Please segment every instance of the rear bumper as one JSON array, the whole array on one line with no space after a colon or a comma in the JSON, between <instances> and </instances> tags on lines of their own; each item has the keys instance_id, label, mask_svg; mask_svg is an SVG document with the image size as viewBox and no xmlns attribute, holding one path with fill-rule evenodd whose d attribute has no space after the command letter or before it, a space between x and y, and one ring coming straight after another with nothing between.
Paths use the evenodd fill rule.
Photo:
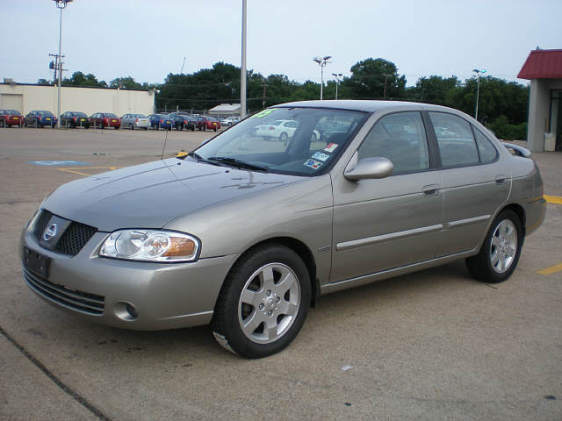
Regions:
<instances>
[{"instance_id":1,"label":"rear bumper","mask_svg":"<svg viewBox=\"0 0 562 421\"><path fill-rule=\"evenodd\" d=\"M543 196L539 198L529 202L525 206L525 215L526 219L525 234L528 235L538 229L543 222L545 218L547 203Z\"/></svg>"}]
</instances>

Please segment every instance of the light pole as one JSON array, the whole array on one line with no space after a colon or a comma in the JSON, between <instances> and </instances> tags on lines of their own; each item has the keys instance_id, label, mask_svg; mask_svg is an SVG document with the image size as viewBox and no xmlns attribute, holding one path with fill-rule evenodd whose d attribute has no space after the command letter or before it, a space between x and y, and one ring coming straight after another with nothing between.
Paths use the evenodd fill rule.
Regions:
<instances>
[{"instance_id":1,"label":"light pole","mask_svg":"<svg viewBox=\"0 0 562 421\"><path fill-rule=\"evenodd\" d=\"M320 65L321 73L321 79L320 96L320 100L323 100L323 70L327 63L329 63L329 58L330 60L331 56L327 56L323 57L317 57L313 58L313 61Z\"/></svg>"},{"instance_id":2,"label":"light pole","mask_svg":"<svg viewBox=\"0 0 562 421\"><path fill-rule=\"evenodd\" d=\"M475 119L478 120L479 97L480 83L480 75L486 73L486 70L474 69L473 68L473 72L475 72L477 77L477 91L475 105Z\"/></svg>"},{"instance_id":3,"label":"light pole","mask_svg":"<svg viewBox=\"0 0 562 421\"><path fill-rule=\"evenodd\" d=\"M343 76L343 74L339 73L338 74L334 73L332 73L332 77L333 75L336 81L336 91L335 98L337 101L338 97L338 87L341 81L341 79Z\"/></svg>"},{"instance_id":4,"label":"light pole","mask_svg":"<svg viewBox=\"0 0 562 421\"><path fill-rule=\"evenodd\" d=\"M63 68L62 55L61 51L62 49L62 11L72 0L53 0L60 12L59 21L59 40L58 63L58 76L57 109L57 127L60 128L61 126L60 118L61 110L61 94L62 72Z\"/></svg>"},{"instance_id":5,"label":"light pole","mask_svg":"<svg viewBox=\"0 0 562 421\"><path fill-rule=\"evenodd\" d=\"M242 29L241 52L241 71L240 94L240 119L243 119L246 115L246 80L247 76L246 71L246 49L247 27L247 0L242 0Z\"/></svg>"}]
</instances>

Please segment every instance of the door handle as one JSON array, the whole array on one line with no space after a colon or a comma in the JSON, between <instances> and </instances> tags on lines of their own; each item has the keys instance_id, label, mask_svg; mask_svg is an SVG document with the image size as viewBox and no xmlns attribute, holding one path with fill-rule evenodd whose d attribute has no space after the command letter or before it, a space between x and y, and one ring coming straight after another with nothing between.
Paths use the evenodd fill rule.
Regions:
<instances>
[{"instance_id":1,"label":"door handle","mask_svg":"<svg viewBox=\"0 0 562 421\"><path fill-rule=\"evenodd\" d=\"M506 182L507 178L507 176L503 175L499 175L497 176L496 176L495 180L497 184L502 184Z\"/></svg>"},{"instance_id":2,"label":"door handle","mask_svg":"<svg viewBox=\"0 0 562 421\"><path fill-rule=\"evenodd\" d=\"M430 195L437 194L439 191L439 185L435 184L430 184L432 185L427 185L422 188L423 193L426 195Z\"/></svg>"}]
</instances>

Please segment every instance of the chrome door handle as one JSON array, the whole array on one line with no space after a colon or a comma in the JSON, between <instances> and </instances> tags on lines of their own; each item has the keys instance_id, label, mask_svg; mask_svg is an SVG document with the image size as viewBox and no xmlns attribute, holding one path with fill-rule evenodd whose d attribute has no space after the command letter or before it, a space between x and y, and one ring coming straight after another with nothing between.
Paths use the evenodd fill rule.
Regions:
<instances>
[{"instance_id":1,"label":"chrome door handle","mask_svg":"<svg viewBox=\"0 0 562 421\"><path fill-rule=\"evenodd\" d=\"M427 185L422 188L423 193L426 195L430 195L437 194L439 190L439 185L435 184L431 184L433 185Z\"/></svg>"}]
</instances>

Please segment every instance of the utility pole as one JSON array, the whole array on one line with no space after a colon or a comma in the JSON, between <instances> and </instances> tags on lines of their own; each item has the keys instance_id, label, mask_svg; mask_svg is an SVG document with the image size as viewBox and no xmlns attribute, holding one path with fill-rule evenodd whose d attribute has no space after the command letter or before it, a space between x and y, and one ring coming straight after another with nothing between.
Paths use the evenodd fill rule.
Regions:
<instances>
[{"instance_id":1,"label":"utility pole","mask_svg":"<svg viewBox=\"0 0 562 421\"><path fill-rule=\"evenodd\" d=\"M383 96L385 100L387 96L387 80L388 78L394 76L391 74L384 74L384 91Z\"/></svg>"},{"instance_id":2,"label":"utility pole","mask_svg":"<svg viewBox=\"0 0 562 421\"><path fill-rule=\"evenodd\" d=\"M246 108L247 110L246 99L247 92L246 84L246 80L247 76L246 71L246 49L247 27L247 0L242 0L242 29L241 52L241 64L240 103L240 119L243 119L246 115Z\"/></svg>"},{"instance_id":3,"label":"utility pole","mask_svg":"<svg viewBox=\"0 0 562 421\"><path fill-rule=\"evenodd\" d=\"M266 108L265 107L266 97L266 89L268 85L264 82L262 85L263 89L262 105L262 109Z\"/></svg>"}]
</instances>

